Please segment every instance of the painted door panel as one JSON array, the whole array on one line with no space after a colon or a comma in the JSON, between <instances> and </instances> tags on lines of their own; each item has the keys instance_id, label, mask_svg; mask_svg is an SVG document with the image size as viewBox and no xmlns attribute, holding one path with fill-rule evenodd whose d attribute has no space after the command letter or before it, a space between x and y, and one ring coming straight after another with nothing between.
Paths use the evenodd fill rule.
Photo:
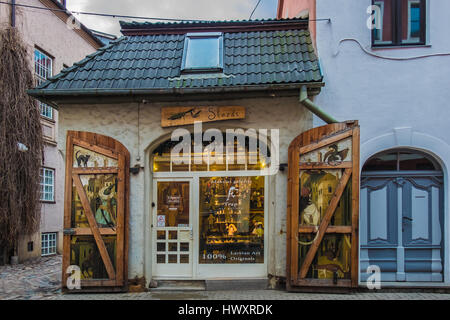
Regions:
<instances>
[{"instance_id":1,"label":"painted door panel","mask_svg":"<svg viewBox=\"0 0 450 320\"><path fill-rule=\"evenodd\" d=\"M436 177L419 177L415 176L389 177L379 177L364 175L361 182L361 281L365 281L370 276L366 272L368 265L376 265L380 267L382 281L442 281L442 225L442 185L440 179Z\"/></svg>"},{"instance_id":2,"label":"painted door panel","mask_svg":"<svg viewBox=\"0 0 450 320\"><path fill-rule=\"evenodd\" d=\"M67 136L66 161L63 258L63 270L62 275L63 291L72 290L69 286L67 281L71 270L80 270L81 286L77 291L126 291L128 286L128 212L129 190L129 152L121 143L109 137L89 132L68 131Z\"/></svg>"}]
</instances>

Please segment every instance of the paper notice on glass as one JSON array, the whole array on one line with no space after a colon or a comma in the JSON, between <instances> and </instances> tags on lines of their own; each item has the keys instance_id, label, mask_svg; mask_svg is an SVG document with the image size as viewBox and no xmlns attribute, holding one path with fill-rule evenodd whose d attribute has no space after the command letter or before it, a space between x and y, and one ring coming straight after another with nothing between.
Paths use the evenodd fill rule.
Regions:
<instances>
[{"instance_id":1,"label":"paper notice on glass","mask_svg":"<svg viewBox=\"0 0 450 320\"><path fill-rule=\"evenodd\" d=\"M157 218L157 227L165 227L166 225L166 219L165 215L158 215Z\"/></svg>"}]
</instances>

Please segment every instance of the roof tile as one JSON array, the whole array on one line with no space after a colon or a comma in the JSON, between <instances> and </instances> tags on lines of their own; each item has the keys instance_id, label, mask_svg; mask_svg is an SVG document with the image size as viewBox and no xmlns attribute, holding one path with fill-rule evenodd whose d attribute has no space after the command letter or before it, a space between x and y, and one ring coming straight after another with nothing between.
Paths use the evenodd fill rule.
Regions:
<instances>
[{"instance_id":1,"label":"roof tile","mask_svg":"<svg viewBox=\"0 0 450 320\"><path fill-rule=\"evenodd\" d=\"M87 57L40 86L39 89L52 90L107 89L160 89L251 85L256 84L316 82L322 80L319 63L313 48L309 30L285 30L283 31L264 31L224 33L224 66L223 75L216 75L204 79L180 77L185 35L175 34L169 34L134 36L122 37Z\"/></svg>"}]
</instances>

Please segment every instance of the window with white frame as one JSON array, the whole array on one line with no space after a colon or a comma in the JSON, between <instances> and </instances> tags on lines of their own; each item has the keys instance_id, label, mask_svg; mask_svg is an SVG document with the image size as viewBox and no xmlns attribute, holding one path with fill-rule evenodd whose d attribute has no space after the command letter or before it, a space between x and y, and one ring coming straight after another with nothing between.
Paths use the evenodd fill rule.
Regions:
<instances>
[{"instance_id":1,"label":"window with white frame","mask_svg":"<svg viewBox=\"0 0 450 320\"><path fill-rule=\"evenodd\" d=\"M186 35L182 63L182 70L186 72L198 72L221 71L223 68L223 37L222 33L190 33Z\"/></svg>"},{"instance_id":2,"label":"window with white frame","mask_svg":"<svg viewBox=\"0 0 450 320\"><path fill-rule=\"evenodd\" d=\"M34 57L34 64L35 70L36 84L39 85L47 81L52 75L52 58L35 48ZM53 119L53 108L39 101L40 114L44 117L49 119Z\"/></svg>"},{"instance_id":3,"label":"window with white frame","mask_svg":"<svg viewBox=\"0 0 450 320\"><path fill-rule=\"evenodd\" d=\"M53 169L45 168L41 168L40 177L40 200L46 202L54 202L55 200L55 186L55 170Z\"/></svg>"},{"instance_id":4,"label":"window with white frame","mask_svg":"<svg viewBox=\"0 0 450 320\"><path fill-rule=\"evenodd\" d=\"M41 236L41 254L42 256L46 256L56 254L57 250L57 233L42 233Z\"/></svg>"}]
</instances>

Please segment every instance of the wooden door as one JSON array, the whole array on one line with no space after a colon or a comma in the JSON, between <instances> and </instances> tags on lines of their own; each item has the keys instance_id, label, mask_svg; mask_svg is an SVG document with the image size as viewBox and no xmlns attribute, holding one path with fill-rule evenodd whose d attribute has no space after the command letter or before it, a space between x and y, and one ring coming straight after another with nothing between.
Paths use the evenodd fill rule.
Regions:
<instances>
[{"instance_id":1,"label":"wooden door","mask_svg":"<svg viewBox=\"0 0 450 320\"><path fill-rule=\"evenodd\" d=\"M288 206L287 211L287 290L311 288L325 290L329 288L349 288L358 286L358 222L359 200L359 127L356 121L328 125L312 129L298 136L289 146Z\"/></svg>"},{"instance_id":2,"label":"wooden door","mask_svg":"<svg viewBox=\"0 0 450 320\"><path fill-rule=\"evenodd\" d=\"M114 139L94 133L69 131L67 135L65 191L63 264L62 281L65 291L125 291L127 287L128 229L129 160L129 153L125 147ZM81 289L75 290L68 290L67 279L70 275L66 272L74 267L81 273Z\"/></svg>"}]
</instances>

